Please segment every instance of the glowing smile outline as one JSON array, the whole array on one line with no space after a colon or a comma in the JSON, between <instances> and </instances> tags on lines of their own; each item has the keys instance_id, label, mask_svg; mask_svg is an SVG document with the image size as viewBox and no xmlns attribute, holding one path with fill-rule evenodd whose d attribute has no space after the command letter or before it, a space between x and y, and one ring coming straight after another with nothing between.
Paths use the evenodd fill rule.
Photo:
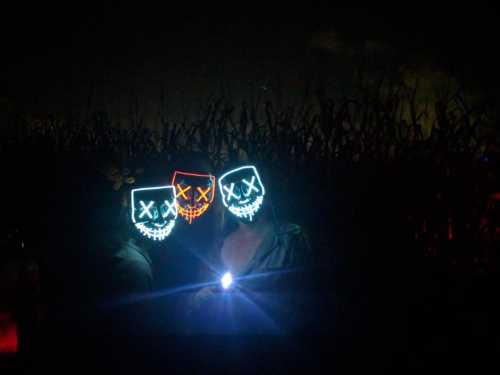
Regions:
<instances>
[{"instance_id":1,"label":"glowing smile outline","mask_svg":"<svg viewBox=\"0 0 500 375\"><path fill-rule=\"evenodd\" d=\"M209 208L210 204L208 203L204 203L202 207L198 208L193 208L192 206L188 206L186 209L177 202L177 204L178 214L191 224L193 220L194 219L200 216L205 213L205 211Z\"/></svg>"},{"instance_id":2,"label":"glowing smile outline","mask_svg":"<svg viewBox=\"0 0 500 375\"><path fill-rule=\"evenodd\" d=\"M260 208L263 202L263 196L258 196L255 201L245 206L241 207L237 207L233 205L232 205L228 207L229 211L238 217L243 218L248 218L248 220L252 221L253 217Z\"/></svg>"},{"instance_id":3,"label":"glowing smile outline","mask_svg":"<svg viewBox=\"0 0 500 375\"><path fill-rule=\"evenodd\" d=\"M175 220L170 220L170 222L164 227L160 229L153 229L149 228L143 223L135 223L136 228L140 231L140 233L147 237L148 238L161 241L165 239L165 238L169 236L175 224Z\"/></svg>"}]
</instances>

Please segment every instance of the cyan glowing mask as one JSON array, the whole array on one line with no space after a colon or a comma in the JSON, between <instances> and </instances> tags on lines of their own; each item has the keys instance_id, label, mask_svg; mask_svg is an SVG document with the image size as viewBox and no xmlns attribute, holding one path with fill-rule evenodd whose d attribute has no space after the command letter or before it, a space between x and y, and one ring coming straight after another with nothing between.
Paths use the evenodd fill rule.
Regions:
<instances>
[{"instance_id":1,"label":"cyan glowing mask","mask_svg":"<svg viewBox=\"0 0 500 375\"><path fill-rule=\"evenodd\" d=\"M241 219L252 221L255 215L260 209L263 203L263 199L265 194L265 189L255 166L243 166L238 168L228 171L219 178L219 188L222 198L224 206L234 215Z\"/></svg>"},{"instance_id":2,"label":"cyan glowing mask","mask_svg":"<svg viewBox=\"0 0 500 375\"><path fill-rule=\"evenodd\" d=\"M159 187L140 188L131 190L131 214L132 220L135 226L140 232L144 236L151 239L160 241L169 236L174 226L177 217L176 196L176 192L174 186L163 186Z\"/></svg>"}]
</instances>

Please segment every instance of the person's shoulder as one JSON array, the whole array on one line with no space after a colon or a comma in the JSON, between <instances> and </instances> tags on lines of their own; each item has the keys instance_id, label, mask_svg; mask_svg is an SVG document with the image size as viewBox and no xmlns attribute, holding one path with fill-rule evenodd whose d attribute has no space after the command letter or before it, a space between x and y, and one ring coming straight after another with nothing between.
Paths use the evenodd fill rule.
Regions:
<instances>
[{"instance_id":1,"label":"person's shoulder","mask_svg":"<svg viewBox=\"0 0 500 375\"><path fill-rule=\"evenodd\" d=\"M135 241L130 240L122 243L119 249L113 256L113 262L118 267L123 270L133 272L141 272L141 271L151 273L151 262L148 255L144 250L139 247Z\"/></svg>"},{"instance_id":2,"label":"person's shoulder","mask_svg":"<svg viewBox=\"0 0 500 375\"><path fill-rule=\"evenodd\" d=\"M125 273L151 273L151 267L149 263L145 259L138 256L135 256L126 258L121 258L117 263L117 268L121 269Z\"/></svg>"},{"instance_id":3,"label":"person's shoulder","mask_svg":"<svg viewBox=\"0 0 500 375\"><path fill-rule=\"evenodd\" d=\"M312 257L310 243L305 229L300 225L289 222L284 222L277 224L277 235L279 243L290 253L293 255L294 260L300 263L304 262L308 263L311 257Z\"/></svg>"},{"instance_id":4,"label":"person's shoulder","mask_svg":"<svg viewBox=\"0 0 500 375\"><path fill-rule=\"evenodd\" d=\"M286 223L286 230L291 233L294 234L300 234L304 232L304 231L303 227L297 224L293 223Z\"/></svg>"},{"instance_id":5,"label":"person's shoulder","mask_svg":"<svg viewBox=\"0 0 500 375\"><path fill-rule=\"evenodd\" d=\"M152 266L146 254L141 253L141 249L137 245L132 242L124 242L122 247L113 255L109 270L111 293L115 294L141 292L145 292L151 290L152 286L153 276Z\"/></svg>"},{"instance_id":6,"label":"person's shoulder","mask_svg":"<svg viewBox=\"0 0 500 375\"><path fill-rule=\"evenodd\" d=\"M116 245L117 247L116 251L113 255L113 258L120 259L141 259L148 258L144 255L146 254L145 250L135 241L131 239L122 241Z\"/></svg>"},{"instance_id":7,"label":"person's shoulder","mask_svg":"<svg viewBox=\"0 0 500 375\"><path fill-rule=\"evenodd\" d=\"M298 237L307 235L305 229L301 226L297 224L289 222L281 222L277 224L277 234L280 236L294 237L296 236Z\"/></svg>"}]
</instances>

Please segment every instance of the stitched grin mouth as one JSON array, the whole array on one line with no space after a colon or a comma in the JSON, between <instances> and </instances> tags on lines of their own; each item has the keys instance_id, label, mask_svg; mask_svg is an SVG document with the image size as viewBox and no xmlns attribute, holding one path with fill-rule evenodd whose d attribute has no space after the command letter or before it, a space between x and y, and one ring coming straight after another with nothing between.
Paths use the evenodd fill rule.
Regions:
<instances>
[{"instance_id":1,"label":"stitched grin mouth","mask_svg":"<svg viewBox=\"0 0 500 375\"><path fill-rule=\"evenodd\" d=\"M263 196L258 196L255 201L249 204L242 206L236 206L232 205L228 208L231 213L240 218L244 218L250 220L248 221L252 221L255 214L260 208L263 202Z\"/></svg>"},{"instance_id":2,"label":"stitched grin mouth","mask_svg":"<svg viewBox=\"0 0 500 375\"><path fill-rule=\"evenodd\" d=\"M199 208L195 208L191 206L184 207L178 204L177 203L178 213L180 215L187 221L191 224L193 220L202 215L208 209L209 205L207 202L200 207Z\"/></svg>"},{"instance_id":3,"label":"stitched grin mouth","mask_svg":"<svg viewBox=\"0 0 500 375\"><path fill-rule=\"evenodd\" d=\"M148 227L143 223L136 223L135 225L138 230L145 236L148 238L155 240L159 240L160 241L165 239L171 232L175 224L175 220L171 220L167 225L160 229L153 229ZM155 226L157 225L156 223Z\"/></svg>"}]
</instances>

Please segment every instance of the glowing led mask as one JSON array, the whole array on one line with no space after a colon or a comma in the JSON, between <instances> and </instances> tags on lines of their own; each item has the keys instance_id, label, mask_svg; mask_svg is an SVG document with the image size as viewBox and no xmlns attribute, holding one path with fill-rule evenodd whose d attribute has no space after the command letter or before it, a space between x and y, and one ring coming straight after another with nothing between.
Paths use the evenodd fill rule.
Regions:
<instances>
[{"instance_id":1,"label":"glowing led mask","mask_svg":"<svg viewBox=\"0 0 500 375\"><path fill-rule=\"evenodd\" d=\"M227 172L219 178L219 189L223 199L223 204L233 214L239 218L252 221L254 216L261 207L263 202L263 198L265 194L265 189L255 166L243 166Z\"/></svg>"},{"instance_id":2,"label":"glowing led mask","mask_svg":"<svg viewBox=\"0 0 500 375\"><path fill-rule=\"evenodd\" d=\"M215 196L215 187L216 181L214 176L207 174L199 174L176 171L174 174L172 181L172 185L175 186L177 195L176 196L177 206L179 214L187 221L191 224L193 220L205 213L213 201Z\"/></svg>"},{"instance_id":3,"label":"glowing led mask","mask_svg":"<svg viewBox=\"0 0 500 375\"><path fill-rule=\"evenodd\" d=\"M131 211L132 220L136 228L146 237L155 240L164 240L171 232L174 226L177 217L176 196L176 192L174 186L163 186L161 187L140 188L131 190Z\"/></svg>"}]
</instances>

